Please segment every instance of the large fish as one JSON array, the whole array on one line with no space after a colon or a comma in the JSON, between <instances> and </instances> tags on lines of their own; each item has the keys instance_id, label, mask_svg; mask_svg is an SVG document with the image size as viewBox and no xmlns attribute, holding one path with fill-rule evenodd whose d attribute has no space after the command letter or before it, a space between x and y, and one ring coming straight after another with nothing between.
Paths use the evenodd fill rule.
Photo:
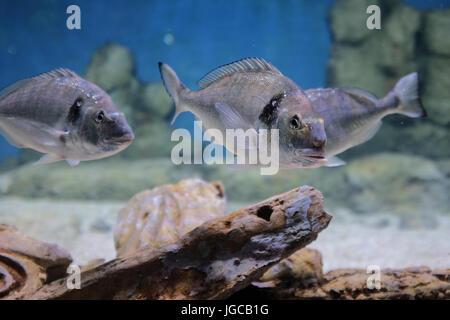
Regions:
<instances>
[{"instance_id":1,"label":"large fish","mask_svg":"<svg viewBox=\"0 0 450 320\"><path fill-rule=\"evenodd\" d=\"M98 159L112 155L126 148L134 138L133 132L127 122L123 113L119 112L110 98L101 88L83 79L73 72L66 69L59 69L30 78L22 80L0 91L0 131L10 143L20 148L30 148L46 154L34 164L49 163L65 159L70 165L77 165L80 161Z\"/></svg>"},{"instance_id":2,"label":"large fish","mask_svg":"<svg viewBox=\"0 0 450 320\"><path fill-rule=\"evenodd\" d=\"M381 126L381 119L387 115L396 113L405 115L414 118L426 116L426 112L420 101L418 93L418 73L412 73L399 80L393 89L383 99L378 99L371 94L360 89L352 88L338 88L334 89L330 88L311 89L304 92L310 101L314 110L324 119L327 142L325 148L326 157L330 158L354 146L361 144L372 138ZM342 164L345 163L336 157L334 157L334 164Z\"/></svg>"},{"instance_id":3,"label":"large fish","mask_svg":"<svg viewBox=\"0 0 450 320\"><path fill-rule=\"evenodd\" d=\"M364 142L371 138L379 127L383 117L389 114L398 113L413 117L420 117L426 114L418 95L418 74L414 73L402 78L391 92L384 98L379 100L369 93L359 89L312 89L304 91L271 64L260 58L248 58L217 68L209 73L197 83L204 89L197 91L188 90L180 81L173 70L166 64L158 63L163 81L176 106L175 119L182 111L191 111L201 120L206 128L214 128L222 130L230 128L279 129L280 167L285 168L332 166L341 165L345 162L334 156L349 148Z\"/></svg>"},{"instance_id":4,"label":"large fish","mask_svg":"<svg viewBox=\"0 0 450 320\"><path fill-rule=\"evenodd\" d=\"M163 81L168 92L174 100L176 107L176 113L174 119L183 111L190 111L200 119L206 129L212 128L221 130L225 134L225 129L256 129L279 129L279 167L316 167L327 163L324 157L324 148L326 141L326 135L323 122L319 115L312 109L311 105L304 92L290 79L286 77L276 68L271 64L262 59L254 58L247 58L218 68L212 71L200 80L199 85L204 89L197 91L191 91L182 84L173 70L167 65L160 62L159 67ZM237 150L229 150L237 154Z\"/></svg>"}]
</instances>

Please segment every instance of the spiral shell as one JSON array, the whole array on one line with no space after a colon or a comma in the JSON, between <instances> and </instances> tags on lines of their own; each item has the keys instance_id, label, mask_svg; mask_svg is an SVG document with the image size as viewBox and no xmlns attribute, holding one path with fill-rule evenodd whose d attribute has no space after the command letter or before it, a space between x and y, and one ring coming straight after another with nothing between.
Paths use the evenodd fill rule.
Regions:
<instances>
[{"instance_id":1,"label":"spiral shell","mask_svg":"<svg viewBox=\"0 0 450 320\"><path fill-rule=\"evenodd\" d=\"M25 236L19 232L13 227L0 224L0 299L17 299L24 295L35 291L47 283L64 276L67 269L72 260L69 254L63 249L55 245L39 241Z\"/></svg>"}]
</instances>

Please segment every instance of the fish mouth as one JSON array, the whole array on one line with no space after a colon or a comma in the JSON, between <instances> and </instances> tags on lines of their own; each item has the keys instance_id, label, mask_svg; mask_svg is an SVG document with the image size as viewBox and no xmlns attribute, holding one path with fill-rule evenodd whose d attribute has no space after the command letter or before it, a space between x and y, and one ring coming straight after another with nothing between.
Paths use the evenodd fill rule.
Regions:
<instances>
[{"instance_id":1,"label":"fish mouth","mask_svg":"<svg viewBox=\"0 0 450 320\"><path fill-rule=\"evenodd\" d=\"M324 156L310 155L306 155L303 157L313 158L311 159L316 159L321 160L326 158Z\"/></svg>"},{"instance_id":2,"label":"fish mouth","mask_svg":"<svg viewBox=\"0 0 450 320\"><path fill-rule=\"evenodd\" d=\"M296 155L300 157L313 159L320 160L326 159L325 158L325 153L323 150L307 149L297 149L295 152Z\"/></svg>"},{"instance_id":3,"label":"fish mouth","mask_svg":"<svg viewBox=\"0 0 450 320\"><path fill-rule=\"evenodd\" d=\"M134 139L134 134L132 133L128 133L118 137L116 137L103 140L106 142L106 143L119 145L124 144L131 143Z\"/></svg>"}]
</instances>

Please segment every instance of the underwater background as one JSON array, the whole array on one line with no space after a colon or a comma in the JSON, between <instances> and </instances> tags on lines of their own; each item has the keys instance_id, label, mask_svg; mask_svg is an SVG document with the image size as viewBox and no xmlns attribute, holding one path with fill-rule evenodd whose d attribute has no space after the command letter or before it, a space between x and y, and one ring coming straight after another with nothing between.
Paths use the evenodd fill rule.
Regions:
<instances>
[{"instance_id":1,"label":"underwater background","mask_svg":"<svg viewBox=\"0 0 450 320\"><path fill-rule=\"evenodd\" d=\"M120 208L137 192L186 178L199 177L207 181L222 180L227 197L227 212L305 184L312 185L324 193L326 209L335 217L330 225L310 247L319 249L323 255L325 270L341 267L365 267L375 263L383 268L425 265L442 269L450 265L450 88L450 1L389 0L257 1L186 0L180 1L145 0L125 1L12 1L0 0L0 88L18 80L61 67L72 69L108 92L120 110L125 113L137 137L129 148L110 158L82 163L73 169L64 162L37 167L28 166L40 156L36 151L16 149L0 135L0 223L15 225L26 235L56 243L69 250L77 263L84 264L94 259L110 259L114 257L112 234ZM421 98L429 116L425 119L412 119L399 115L385 117L383 126L373 139L342 154L348 165L341 167L282 171L275 176L261 176L258 170L233 171L225 166L187 165L176 166L170 160L171 143L170 135L175 126L192 129L194 116L186 112L170 125L174 110L172 102L161 83L157 62L162 61L169 64L190 89L198 88L196 81L216 67L245 57L260 57L268 60L303 89L322 87L358 87L369 91L381 98L391 90L397 80L411 72L418 71L421 79ZM377 3L381 8L381 30L366 29L366 7ZM68 30L66 8L75 3L81 8L81 30Z\"/></svg>"}]
</instances>

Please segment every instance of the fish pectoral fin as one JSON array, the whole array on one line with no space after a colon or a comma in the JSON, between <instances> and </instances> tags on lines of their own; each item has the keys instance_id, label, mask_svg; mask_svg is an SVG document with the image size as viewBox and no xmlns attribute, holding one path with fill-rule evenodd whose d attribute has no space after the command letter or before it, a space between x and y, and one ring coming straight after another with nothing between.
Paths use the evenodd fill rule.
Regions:
<instances>
[{"instance_id":1,"label":"fish pectoral fin","mask_svg":"<svg viewBox=\"0 0 450 320\"><path fill-rule=\"evenodd\" d=\"M47 124L37 121L19 117L7 117L3 118L0 118L0 124L1 130L6 138L13 144L17 146L28 147L35 145L39 145L48 148L55 148L60 147L64 140L63 135L66 139L69 133L65 131L57 129ZM27 143L25 146L23 142Z\"/></svg>"},{"instance_id":2,"label":"fish pectoral fin","mask_svg":"<svg viewBox=\"0 0 450 320\"><path fill-rule=\"evenodd\" d=\"M327 158L326 164L325 162L324 166L329 167L334 167L341 166L346 164L346 162L336 156L331 156L333 157Z\"/></svg>"},{"instance_id":3,"label":"fish pectoral fin","mask_svg":"<svg viewBox=\"0 0 450 320\"><path fill-rule=\"evenodd\" d=\"M58 155L54 154L46 154L43 156L37 161L31 164L34 166L52 163L59 161L64 160L64 158Z\"/></svg>"},{"instance_id":4,"label":"fish pectoral fin","mask_svg":"<svg viewBox=\"0 0 450 320\"><path fill-rule=\"evenodd\" d=\"M57 146L64 142L67 138L69 134L68 132L54 128L46 124L35 122L30 121L30 127L33 126L37 129L36 134L40 136L42 143L47 145L50 146Z\"/></svg>"},{"instance_id":5,"label":"fish pectoral fin","mask_svg":"<svg viewBox=\"0 0 450 320\"><path fill-rule=\"evenodd\" d=\"M18 148L24 148L26 147L23 143L19 141L10 134L8 133L7 129L3 128L1 124L2 124L1 119L0 121L0 132L7 141L12 145Z\"/></svg>"},{"instance_id":6,"label":"fish pectoral fin","mask_svg":"<svg viewBox=\"0 0 450 320\"><path fill-rule=\"evenodd\" d=\"M241 150L246 150L253 149L257 148L258 133L254 127L246 120L242 117L240 113L226 104L218 102L214 104L220 119L224 125L225 129L241 129L245 131L251 129L255 130L254 135L250 135L248 138L244 136L244 139L239 139L235 136L234 147ZM236 150L228 146L231 144L227 141L227 149L236 154L237 154Z\"/></svg>"},{"instance_id":7,"label":"fish pectoral fin","mask_svg":"<svg viewBox=\"0 0 450 320\"><path fill-rule=\"evenodd\" d=\"M219 117L223 124L226 129L241 129L246 130L254 127L249 122L244 119L240 113L233 108L221 102L215 103L215 108L219 115Z\"/></svg>"},{"instance_id":8,"label":"fish pectoral fin","mask_svg":"<svg viewBox=\"0 0 450 320\"><path fill-rule=\"evenodd\" d=\"M70 166L74 167L72 166L77 166L80 162L80 160L68 159L66 159L67 162Z\"/></svg>"}]
</instances>

